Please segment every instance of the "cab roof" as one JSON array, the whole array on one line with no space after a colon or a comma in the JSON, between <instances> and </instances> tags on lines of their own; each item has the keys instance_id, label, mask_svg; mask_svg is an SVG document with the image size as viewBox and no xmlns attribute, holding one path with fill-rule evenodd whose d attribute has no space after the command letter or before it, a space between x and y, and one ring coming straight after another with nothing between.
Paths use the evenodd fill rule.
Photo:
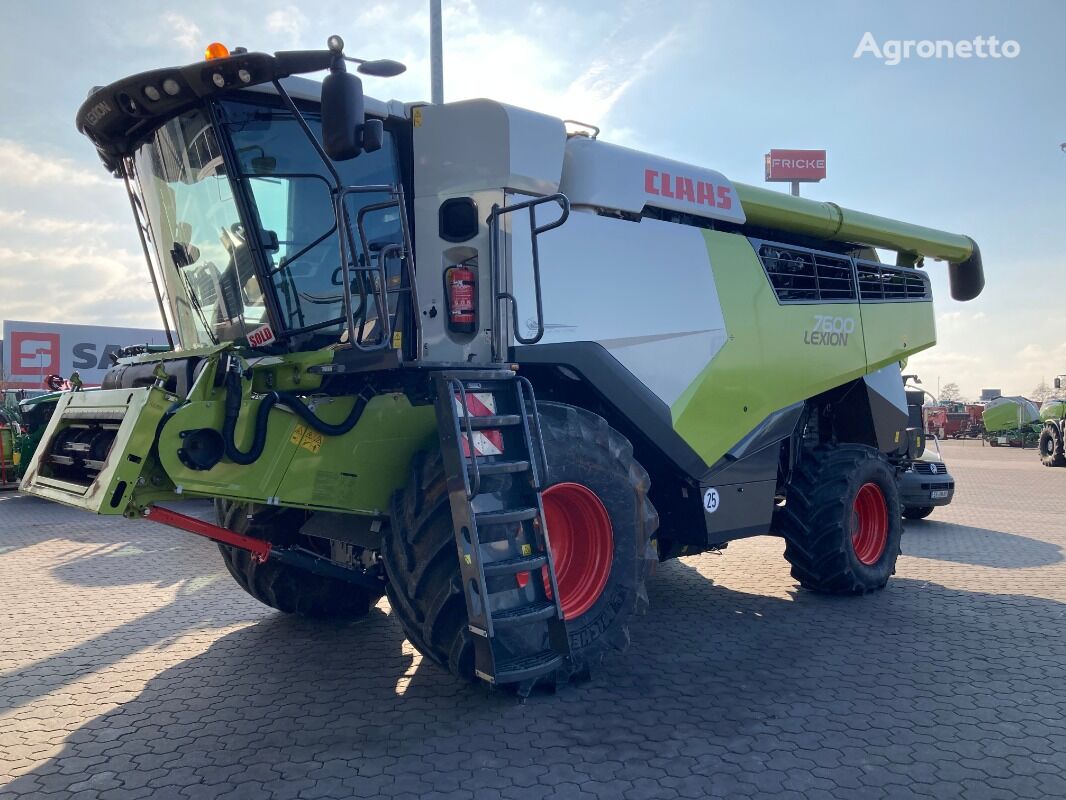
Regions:
<instances>
[{"instance_id":1,"label":"cab roof","mask_svg":"<svg viewBox=\"0 0 1066 800\"><path fill-rule=\"evenodd\" d=\"M294 99L320 103L321 83L293 74L299 72L312 72L328 69L333 55L328 51L293 51L276 53L239 53L226 57L138 73L92 90L76 114L76 128L93 142L106 168L115 174L124 158L129 155L166 121L212 98L225 96L241 90L277 94L273 82L277 80ZM364 106L369 114L380 116L406 116L407 107L395 101L387 103L366 97Z\"/></svg>"}]
</instances>

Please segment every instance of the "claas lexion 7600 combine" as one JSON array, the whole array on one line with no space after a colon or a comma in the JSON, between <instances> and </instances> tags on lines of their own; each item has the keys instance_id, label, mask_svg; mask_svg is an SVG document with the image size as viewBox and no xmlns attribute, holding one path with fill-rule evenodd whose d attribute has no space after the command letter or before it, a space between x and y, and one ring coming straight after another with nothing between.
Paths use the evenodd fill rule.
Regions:
<instances>
[{"instance_id":1,"label":"claas lexion 7600 combine","mask_svg":"<svg viewBox=\"0 0 1066 800\"><path fill-rule=\"evenodd\" d=\"M984 288L980 252L972 239L735 183L715 171L600 142L597 129L483 99L436 105L373 101L346 62L378 78L398 73L402 64L348 58L336 36L324 50L264 54L211 46L204 62L138 74L91 92L76 120L111 172L126 183L166 327L177 333L174 351L125 354L99 390L64 394L22 484L26 492L94 512L154 520L212 538L240 588L277 610L317 616L362 616L384 593L413 646L457 676L528 690L539 681L566 681L628 642L627 619L645 605L645 579L654 563L763 533L783 537L795 579L814 591L860 595L886 586L899 552L901 517L896 477L920 447L920 425L909 425L900 362L936 342L927 260L947 261L953 297L971 300ZM215 523L175 511L182 498L214 498ZM894 266L879 262L876 248L898 252ZM295 75L327 71L321 84Z\"/></svg>"}]
</instances>

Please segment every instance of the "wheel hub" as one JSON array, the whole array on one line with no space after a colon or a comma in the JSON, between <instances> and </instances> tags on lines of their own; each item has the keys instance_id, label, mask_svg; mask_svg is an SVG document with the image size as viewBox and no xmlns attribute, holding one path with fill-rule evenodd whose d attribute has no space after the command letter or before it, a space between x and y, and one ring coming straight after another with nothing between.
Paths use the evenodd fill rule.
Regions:
<instances>
[{"instance_id":1,"label":"wheel hub","mask_svg":"<svg viewBox=\"0 0 1066 800\"><path fill-rule=\"evenodd\" d=\"M859 489L853 505L851 530L852 534L852 543L855 554L859 561L867 565L877 564L887 547L889 523L887 505L883 492L877 483L867 482Z\"/></svg>"},{"instance_id":2,"label":"wheel hub","mask_svg":"<svg viewBox=\"0 0 1066 800\"><path fill-rule=\"evenodd\" d=\"M542 492L542 499L564 619L572 620L587 612L596 602L602 593L610 574L613 560L613 530L607 510L596 494L586 486L575 483L559 483ZM550 582L545 574L546 585L550 593Z\"/></svg>"}]
</instances>

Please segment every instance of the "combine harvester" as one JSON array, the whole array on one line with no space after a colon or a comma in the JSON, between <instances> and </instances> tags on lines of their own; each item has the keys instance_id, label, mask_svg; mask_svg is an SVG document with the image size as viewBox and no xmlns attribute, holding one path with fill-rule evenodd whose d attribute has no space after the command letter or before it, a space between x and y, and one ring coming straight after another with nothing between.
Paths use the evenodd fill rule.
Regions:
<instances>
[{"instance_id":1,"label":"combine harvester","mask_svg":"<svg viewBox=\"0 0 1066 800\"><path fill-rule=\"evenodd\" d=\"M123 356L98 391L64 394L22 485L33 494L98 513L153 520L211 538L240 588L276 609L316 616L358 617L387 592L393 613L418 651L458 676L528 690L584 673L608 651L628 643L627 620L646 603L644 579L656 561L723 547L730 540L762 534L782 536L795 579L814 591L858 595L883 588L894 570L902 531L898 476L922 448L921 420L910 426L899 363L936 342L927 259L946 260L953 298L974 299L985 285L979 250L969 238L732 182L717 171L611 145L556 118L483 99L431 106L367 99L348 62L365 75L387 76L403 69L396 62L351 60L333 36L327 50L263 54L210 47L205 62L137 74L93 91L76 118L111 173L126 183L167 329L178 331L177 351ZM215 498L218 524L207 524L171 507L185 498ZM874 247L898 252L895 266L878 262ZM323 83L289 76L325 70Z\"/></svg>"}]
</instances>

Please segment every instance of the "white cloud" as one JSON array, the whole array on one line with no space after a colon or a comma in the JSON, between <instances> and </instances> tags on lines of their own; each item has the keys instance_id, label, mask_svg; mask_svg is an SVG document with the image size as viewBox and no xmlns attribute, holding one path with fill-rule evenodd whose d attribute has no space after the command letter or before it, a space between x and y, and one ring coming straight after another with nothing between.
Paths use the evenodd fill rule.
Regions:
<instances>
[{"instance_id":1,"label":"white cloud","mask_svg":"<svg viewBox=\"0 0 1066 800\"><path fill-rule=\"evenodd\" d=\"M291 40L299 40L308 25L308 18L295 6L290 5L275 10L267 15L266 22L268 31L287 36Z\"/></svg>"},{"instance_id":2,"label":"white cloud","mask_svg":"<svg viewBox=\"0 0 1066 800\"><path fill-rule=\"evenodd\" d=\"M627 51L604 54L593 60L585 71L565 90L564 101L594 119L603 120L608 117L612 109L627 91L650 72L656 56L677 38L677 30L671 30L648 45L640 57L633 64ZM605 49L610 50L609 42Z\"/></svg>"},{"instance_id":3,"label":"white cloud","mask_svg":"<svg viewBox=\"0 0 1066 800\"><path fill-rule=\"evenodd\" d=\"M183 48L189 50L197 50L207 44L198 25L187 17L173 12L168 12L163 15L162 20L170 31L170 37Z\"/></svg>"},{"instance_id":4,"label":"white cloud","mask_svg":"<svg viewBox=\"0 0 1066 800\"><path fill-rule=\"evenodd\" d=\"M20 208L0 207L0 317L112 324L158 325L148 273L136 245L137 239L120 181L110 178L104 169L93 163L91 147L84 157L95 169L87 168L65 156L45 154L20 143L0 139L0 185L19 189L3 198L10 202L17 196Z\"/></svg>"},{"instance_id":5,"label":"white cloud","mask_svg":"<svg viewBox=\"0 0 1066 800\"><path fill-rule=\"evenodd\" d=\"M12 211L0 208L0 231L9 231L39 234L50 236L73 236L98 235L118 230L122 227L116 223L96 220L90 221L33 216L22 210Z\"/></svg>"},{"instance_id":6,"label":"white cloud","mask_svg":"<svg viewBox=\"0 0 1066 800\"><path fill-rule=\"evenodd\" d=\"M932 392L939 378L941 385L950 382L958 383L965 398L976 398L982 388L1000 388L1007 394L1029 395L1042 380L1050 381L1057 374L1066 371L1066 345L1056 320L1030 316L1022 309L999 309L993 317L981 310L958 309L937 314L938 345L909 359L908 371L917 372Z\"/></svg>"},{"instance_id":7,"label":"white cloud","mask_svg":"<svg viewBox=\"0 0 1066 800\"><path fill-rule=\"evenodd\" d=\"M102 168L96 171L86 170L71 159L63 157L49 157L33 151L22 144L8 139L0 139L0 185L27 187L28 186L52 185L58 188L66 187L101 186L111 183Z\"/></svg>"},{"instance_id":8,"label":"white cloud","mask_svg":"<svg viewBox=\"0 0 1066 800\"><path fill-rule=\"evenodd\" d=\"M3 298L3 314L4 318L115 324L156 324L158 320L147 270L140 255L128 250L102 245L71 245L20 247L0 246L0 294Z\"/></svg>"}]
</instances>

